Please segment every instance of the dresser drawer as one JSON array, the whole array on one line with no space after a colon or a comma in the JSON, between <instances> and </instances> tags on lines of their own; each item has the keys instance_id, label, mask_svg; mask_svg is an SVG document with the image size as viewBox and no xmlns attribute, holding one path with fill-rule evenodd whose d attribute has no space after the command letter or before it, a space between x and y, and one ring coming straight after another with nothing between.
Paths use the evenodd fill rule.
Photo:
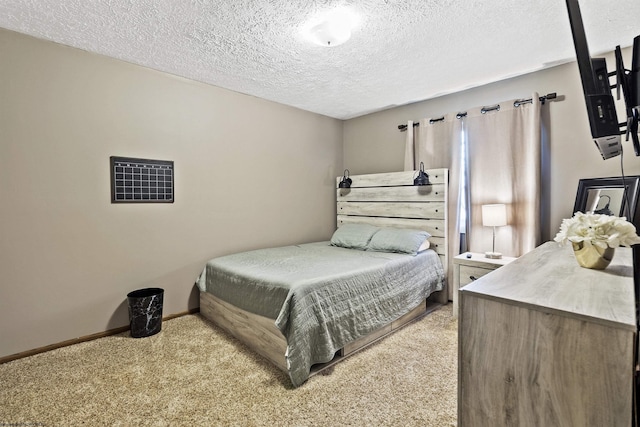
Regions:
<instances>
[{"instance_id":1,"label":"dresser drawer","mask_svg":"<svg viewBox=\"0 0 640 427\"><path fill-rule=\"evenodd\" d=\"M462 287L481 277L494 270L495 269L490 269L472 266L460 265L459 274L459 287Z\"/></svg>"}]
</instances>

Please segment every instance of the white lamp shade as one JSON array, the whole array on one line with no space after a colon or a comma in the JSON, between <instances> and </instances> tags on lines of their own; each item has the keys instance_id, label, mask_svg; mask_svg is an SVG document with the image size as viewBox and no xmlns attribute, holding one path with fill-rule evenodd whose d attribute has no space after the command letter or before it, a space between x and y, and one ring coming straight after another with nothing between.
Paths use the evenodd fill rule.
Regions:
<instances>
[{"instance_id":1,"label":"white lamp shade","mask_svg":"<svg viewBox=\"0 0 640 427\"><path fill-rule=\"evenodd\" d=\"M482 220L483 226L503 226L507 225L507 218L506 205L502 204L491 204L489 205L482 205Z\"/></svg>"}]
</instances>

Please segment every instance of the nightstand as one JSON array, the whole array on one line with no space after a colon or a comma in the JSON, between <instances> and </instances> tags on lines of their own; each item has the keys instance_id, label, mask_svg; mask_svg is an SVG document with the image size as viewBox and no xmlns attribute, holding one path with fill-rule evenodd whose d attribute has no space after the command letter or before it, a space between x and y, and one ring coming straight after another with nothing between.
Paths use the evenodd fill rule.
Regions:
<instances>
[{"instance_id":1,"label":"nightstand","mask_svg":"<svg viewBox=\"0 0 640 427\"><path fill-rule=\"evenodd\" d=\"M466 252L454 257L453 264L454 270L453 287L453 315L458 316L458 289L487 274L492 271L517 259L517 258L504 256L499 259L494 259L486 258L484 253L478 253ZM470 259L467 254L471 255Z\"/></svg>"}]
</instances>

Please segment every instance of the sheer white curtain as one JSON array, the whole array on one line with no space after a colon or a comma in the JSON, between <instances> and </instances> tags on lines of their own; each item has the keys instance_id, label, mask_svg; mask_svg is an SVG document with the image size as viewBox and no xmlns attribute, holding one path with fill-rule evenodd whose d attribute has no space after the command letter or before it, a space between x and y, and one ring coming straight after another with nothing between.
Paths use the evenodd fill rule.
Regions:
<instances>
[{"instance_id":1,"label":"sheer white curtain","mask_svg":"<svg viewBox=\"0 0 640 427\"><path fill-rule=\"evenodd\" d=\"M500 103L500 109L482 113L480 109L469 110L466 119L466 128L469 158L469 169L470 229L468 235L469 250L475 252L491 251L493 227L482 227L482 204L505 204L507 208L507 226L496 228L496 251L509 256L519 256L531 250L541 243L540 220L541 154L541 144L540 103L538 95L534 93L531 102L514 106L515 100Z\"/></svg>"},{"instance_id":2,"label":"sheer white curtain","mask_svg":"<svg viewBox=\"0 0 640 427\"><path fill-rule=\"evenodd\" d=\"M447 228L449 246L448 255L447 277L450 283L453 277L452 264L453 257L460 253L459 216L461 157L461 121L456 118L455 114L449 114L438 120L423 119L414 131L413 142L411 145L407 134L405 157L405 170L416 170L422 161L426 169L443 168L449 168L449 187L447 209L448 221ZM453 299L453 288L448 286L448 299Z\"/></svg>"}]
</instances>

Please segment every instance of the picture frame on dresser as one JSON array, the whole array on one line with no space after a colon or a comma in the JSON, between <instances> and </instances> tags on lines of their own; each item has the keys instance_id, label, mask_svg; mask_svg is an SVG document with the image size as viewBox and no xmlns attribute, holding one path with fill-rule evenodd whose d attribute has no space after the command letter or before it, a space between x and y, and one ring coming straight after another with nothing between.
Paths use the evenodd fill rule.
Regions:
<instances>
[{"instance_id":1,"label":"picture frame on dresser","mask_svg":"<svg viewBox=\"0 0 640 427\"><path fill-rule=\"evenodd\" d=\"M589 178L579 180L573 212L594 213L604 213L617 216L624 216L638 228L640 221L640 215L638 202L640 190L640 176L613 177Z\"/></svg>"}]
</instances>

